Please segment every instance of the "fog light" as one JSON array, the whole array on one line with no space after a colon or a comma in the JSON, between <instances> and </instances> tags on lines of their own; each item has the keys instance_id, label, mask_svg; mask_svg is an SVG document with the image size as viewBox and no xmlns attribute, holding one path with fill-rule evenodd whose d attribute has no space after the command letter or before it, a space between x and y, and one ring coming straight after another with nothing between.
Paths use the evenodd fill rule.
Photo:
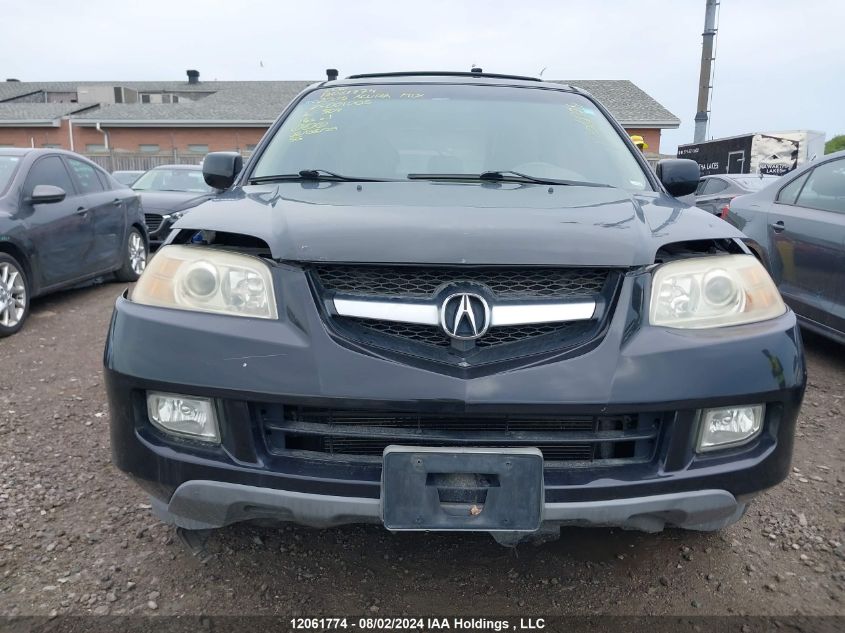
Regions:
<instances>
[{"instance_id":1,"label":"fog light","mask_svg":"<svg viewBox=\"0 0 845 633\"><path fill-rule=\"evenodd\" d=\"M153 392L148 392L147 397L148 414L151 421L155 426L168 433L209 442L220 442L220 437L214 407L211 399L182 396L184 395Z\"/></svg>"},{"instance_id":2,"label":"fog light","mask_svg":"<svg viewBox=\"0 0 845 633\"><path fill-rule=\"evenodd\" d=\"M700 414L701 431L698 443L698 452L704 452L725 448L746 443L758 435L761 431L764 411L764 405L755 405L751 406L718 408L702 410Z\"/></svg>"}]
</instances>

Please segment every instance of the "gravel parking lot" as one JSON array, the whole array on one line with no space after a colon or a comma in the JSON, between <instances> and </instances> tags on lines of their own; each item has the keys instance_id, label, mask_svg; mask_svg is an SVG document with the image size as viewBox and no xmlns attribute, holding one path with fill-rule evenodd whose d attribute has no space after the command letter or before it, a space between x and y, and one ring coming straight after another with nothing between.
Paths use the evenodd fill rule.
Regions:
<instances>
[{"instance_id":1,"label":"gravel parking lot","mask_svg":"<svg viewBox=\"0 0 845 633\"><path fill-rule=\"evenodd\" d=\"M237 526L213 532L204 549L187 547L172 528L156 521L143 493L110 464L108 417L101 370L103 340L119 285L102 283L34 301L30 322L20 334L0 342L0 615L97 614L270 614L290 616L368 615L577 614L845 614L845 460L845 348L813 336L806 337L810 382L800 420L793 472L786 482L758 499L742 522L716 535L668 530L656 536L605 529L564 529L560 540L505 549L486 536L394 535L374 526L317 531L296 527Z\"/></svg>"}]
</instances>

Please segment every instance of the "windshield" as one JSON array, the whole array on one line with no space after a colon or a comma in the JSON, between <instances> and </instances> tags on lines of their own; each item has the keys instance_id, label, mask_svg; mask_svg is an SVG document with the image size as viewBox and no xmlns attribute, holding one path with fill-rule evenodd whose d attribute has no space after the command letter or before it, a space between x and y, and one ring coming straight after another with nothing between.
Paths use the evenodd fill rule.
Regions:
<instances>
[{"instance_id":1,"label":"windshield","mask_svg":"<svg viewBox=\"0 0 845 633\"><path fill-rule=\"evenodd\" d=\"M197 169L184 169L154 168L143 175L132 185L132 189L140 191L181 191L202 193L213 192L212 188L205 183L201 170Z\"/></svg>"},{"instance_id":2,"label":"windshield","mask_svg":"<svg viewBox=\"0 0 845 633\"><path fill-rule=\"evenodd\" d=\"M127 171L115 171L110 175L120 183L129 186L133 184L139 177L143 172Z\"/></svg>"},{"instance_id":3,"label":"windshield","mask_svg":"<svg viewBox=\"0 0 845 633\"><path fill-rule=\"evenodd\" d=\"M19 161L19 157L15 156L10 156L0 155L0 194L3 193L11 180Z\"/></svg>"},{"instance_id":4,"label":"windshield","mask_svg":"<svg viewBox=\"0 0 845 633\"><path fill-rule=\"evenodd\" d=\"M406 180L409 174L481 174L488 171L517 172L530 177L602 183L629 190L651 189L647 177L627 146L605 116L586 97L557 90L493 86L405 84L398 85L322 88L307 95L287 117L259 159L251 177L261 178L315 169L326 170L349 177Z\"/></svg>"}]
</instances>

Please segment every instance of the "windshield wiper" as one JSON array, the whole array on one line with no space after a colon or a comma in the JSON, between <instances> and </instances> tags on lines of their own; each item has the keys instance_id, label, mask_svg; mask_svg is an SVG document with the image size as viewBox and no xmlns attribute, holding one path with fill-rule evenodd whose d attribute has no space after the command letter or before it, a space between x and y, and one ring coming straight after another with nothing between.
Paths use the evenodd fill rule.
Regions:
<instances>
[{"instance_id":1,"label":"windshield wiper","mask_svg":"<svg viewBox=\"0 0 845 633\"><path fill-rule=\"evenodd\" d=\"M326 181L368 182L377 182L382 180L374 178L354 177L339 174L323 169L302 169L298 173L290 174L282 174L254 177L249 180L249 184L256 184L272 182L305 180Z\"/></svg>"},{"instance_id":2,"label":"windshield wiper","mask_svg":"<svg viewBox=\"0 0 845 633\"><path fill-rule=\"evenodd\" d=\"M471 180L517 182L527 182L539 184L573 186L612 187L608 184L583 181L537 177L511 170L503 170L501 171L486 171L479 174L420 173L407 174L409 179L452 180Z\"/></svg>"}]
</instances>

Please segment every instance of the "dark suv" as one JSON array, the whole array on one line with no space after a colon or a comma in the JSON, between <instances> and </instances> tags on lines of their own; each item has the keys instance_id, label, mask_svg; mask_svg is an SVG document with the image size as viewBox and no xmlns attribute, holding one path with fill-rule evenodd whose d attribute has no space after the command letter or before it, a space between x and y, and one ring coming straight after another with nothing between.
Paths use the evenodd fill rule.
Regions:
<instances>
[{"instance_id":1,"label":"dark suv","mask_svg":"<svg viewBox=\"0 0 845 633\"><path fill-rule=\"evenodd\" d=\"M734 227L674 198L694 192L700 173L694 161L663 160L653 172L617 122L589 95L575 88L532 79L479 73L404 73L358 76L313 85L294 99L264 137L246 167L235 153L210 154L203 163L206 182L227 192L199 206L179 222L132 292L117 300L105 353L114 461L150 493L158 516L185 528L211 528L251 519L289 520L316 526L372 521L392 530L485 530L506 544L566 524L618 525L655 532L668 524L698 530L718 529L740 519L750 498L786 477L806 375L799 330L767 273Z\"/></svg>"}]
</instances>

